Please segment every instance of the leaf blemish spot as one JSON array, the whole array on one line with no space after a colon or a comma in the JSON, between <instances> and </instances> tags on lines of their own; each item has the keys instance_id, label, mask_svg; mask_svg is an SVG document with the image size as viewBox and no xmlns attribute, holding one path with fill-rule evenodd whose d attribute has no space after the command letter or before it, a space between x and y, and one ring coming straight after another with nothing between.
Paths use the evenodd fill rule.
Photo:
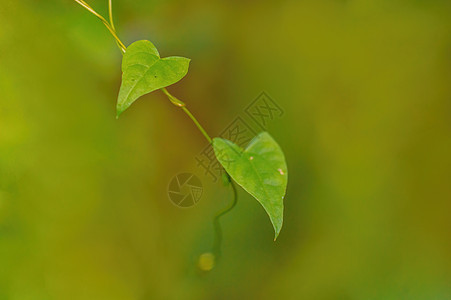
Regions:
<instances>
[{"instance_id":1,"label":"leaf blemish spot","mask_svg":"<svg viewBox=\"0 0 451 300\"><path fill-rule=\"evenodd\" d=\"M253 160L255 158L252 156L248 159Z\"/></svg>"},{"instance_id":2,"label":"leaf blemish spot","mask_svg":"<svg viewBox=\"0 0 451 300\"><path fill-rule=\"evenodd\" d=\"M284 174L283 170L279 168L278 170L281 175L285 175Z\"/></svg>"}]
</instances>

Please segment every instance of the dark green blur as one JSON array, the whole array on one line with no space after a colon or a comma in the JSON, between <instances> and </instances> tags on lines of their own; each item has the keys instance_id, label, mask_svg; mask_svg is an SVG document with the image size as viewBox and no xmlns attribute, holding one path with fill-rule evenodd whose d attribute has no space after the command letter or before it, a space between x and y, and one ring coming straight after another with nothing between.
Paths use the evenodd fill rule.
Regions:
<instances>
[{"instance_id":1,"label":"dark green blur","mask_svg":"<svg viewBox=\"0 0 451 300\"><path fill-rule=\"evenodd\" d=\"M197 269L199 255L212 250L214 231L213 216L231 201L231 190L205 176L194 160L207 143L188 117L159 91L141 98L116 120L115 108L120 82L121 53L102 23L73 1L2 0L0 4L0 300L87 299L91 300L174 299L451 299L451 1L442 0L293 0L289 1L213 0L155 0L113 1L117 33L126 45L138 39L150 39L164 56L179 55L192 59L188 76L168 90L185 102L212 137L218 134L264 90L285 110L284 116L270 122L267 129L285 151L289 174L284 223L279 239L274 243L271 222L258 202L240 189L237 206L221 219L223 233L221 261L208 273ZM197 173L205 188L197 206L182 210L168 201L167 188L172 176L182 172ZM99 12L107 17L107 0L87 0Z\"/></svg>"}]
</instances>

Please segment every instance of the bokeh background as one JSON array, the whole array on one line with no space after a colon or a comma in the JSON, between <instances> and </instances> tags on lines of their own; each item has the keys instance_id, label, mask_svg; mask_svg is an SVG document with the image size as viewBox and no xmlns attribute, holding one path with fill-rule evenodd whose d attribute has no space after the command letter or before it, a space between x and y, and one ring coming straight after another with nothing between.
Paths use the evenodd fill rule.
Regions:
<instances>
[{"instance_id":1,"label":"bokeh background","mask_svg":"<svg viewBox=\"0 0 451 300\"><path fill-rule=\"evenodd\" d=\"M115 103L120 81L121 54L102 23L73 1L2 0L0 4L0 299L411 299L451 299L451 2L446 0L275 0L113 1L119 37L127 44L141 38L153 41L163 56L178 55L192 58L189 75L169 90L186 102L211 135L217 135L264 90L286 111L282 118L272 121L268 129L285 151L289 172L284 227L277 242L273 242L272 226L260 205L240 189L238 206L222 219L224 234L221 259L211 272L200 272L197 267L198 255L210 251L213 240L212 216L230 201L230 190L204 176L194 161L206 142L188 118L159 92L144 96L116 121ZM167 187L172 177L181 172L195 172L203 182L204 193L198 205L189 209L179 209L168 200ZM107 16L107 1L87 1L99 12Z\"/></svg>"}]
</instances>

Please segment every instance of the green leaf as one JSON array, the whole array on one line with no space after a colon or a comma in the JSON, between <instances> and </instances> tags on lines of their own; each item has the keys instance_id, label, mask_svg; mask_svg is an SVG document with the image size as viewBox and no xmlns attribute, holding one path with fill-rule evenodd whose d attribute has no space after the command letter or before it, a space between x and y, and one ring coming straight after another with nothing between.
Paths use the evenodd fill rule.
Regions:
<instances>
[{"instance_id":1,"label":"green leaf","mask_svg":"<svg viewBox=\"0 0 451 300\"><path fill-rule=\"evenodd\" d=\"M283 223L283 199L285 195L287 183L287 168L284 155L280 147L274 139L266 132L262 132L254 138L244 150L229 140L218 138L213 138L213 147L217 158L230 176L246 191L259 201L269 216L275 231L275 239L278 237Z\"/></svg>"},{"instance_id":2,"label":"green leaf","mask_svg":"<svg viewBox=\"0 0 451 300\"><path fill-rule=\"evenodd\" d=\"M150 41L142 40L133 43L127 48L122 61L122 82L119 93L117 105L117 117L130 106L130 105L140 97L155 90L163 88L173 84L179 81L187 74L190 60L183 57L174 57L160 58L158 51Z\"/></svg>"}]
</instances>

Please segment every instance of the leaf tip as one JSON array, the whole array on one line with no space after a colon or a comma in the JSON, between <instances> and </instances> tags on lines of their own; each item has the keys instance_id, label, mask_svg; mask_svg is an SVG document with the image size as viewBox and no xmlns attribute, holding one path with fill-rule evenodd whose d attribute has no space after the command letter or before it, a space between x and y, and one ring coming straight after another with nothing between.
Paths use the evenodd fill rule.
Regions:
<instances>
[{"instance_id":1,"label":"leaf tip","mask_svg":"<svg viewBox=\"0 0 451 300\"><path fill-rule=\"evenodd\" d=\"M117 108L116 115L116 120L120 118L119 117L123 111L118 109Z\"/></svg>"},{"instance_id":2,"label":"leaf tip","mask_svg":"<svg viewBox=\"0 0 451 300\"><path fill-rule=\"evenodd\" d=\"M275 235L274 238L274 242L276 241L281 231L283 224L283 214L282 217L280 220L276 221L274 219L270 217L272 224L273 222L273 227Z\"/></svg>"},{"instance_id":3,"label":"leaf tip","mask_svg":"<svg viewBox=\"0 0 451 300\"><path fill-rule=\"evenodd\" d=\"M121 114L128 108L128 106L124 106L126 105L120 103L118 99L118 102L116 106L116 119L118 119Z\"/></svg>"}]
</instances>

